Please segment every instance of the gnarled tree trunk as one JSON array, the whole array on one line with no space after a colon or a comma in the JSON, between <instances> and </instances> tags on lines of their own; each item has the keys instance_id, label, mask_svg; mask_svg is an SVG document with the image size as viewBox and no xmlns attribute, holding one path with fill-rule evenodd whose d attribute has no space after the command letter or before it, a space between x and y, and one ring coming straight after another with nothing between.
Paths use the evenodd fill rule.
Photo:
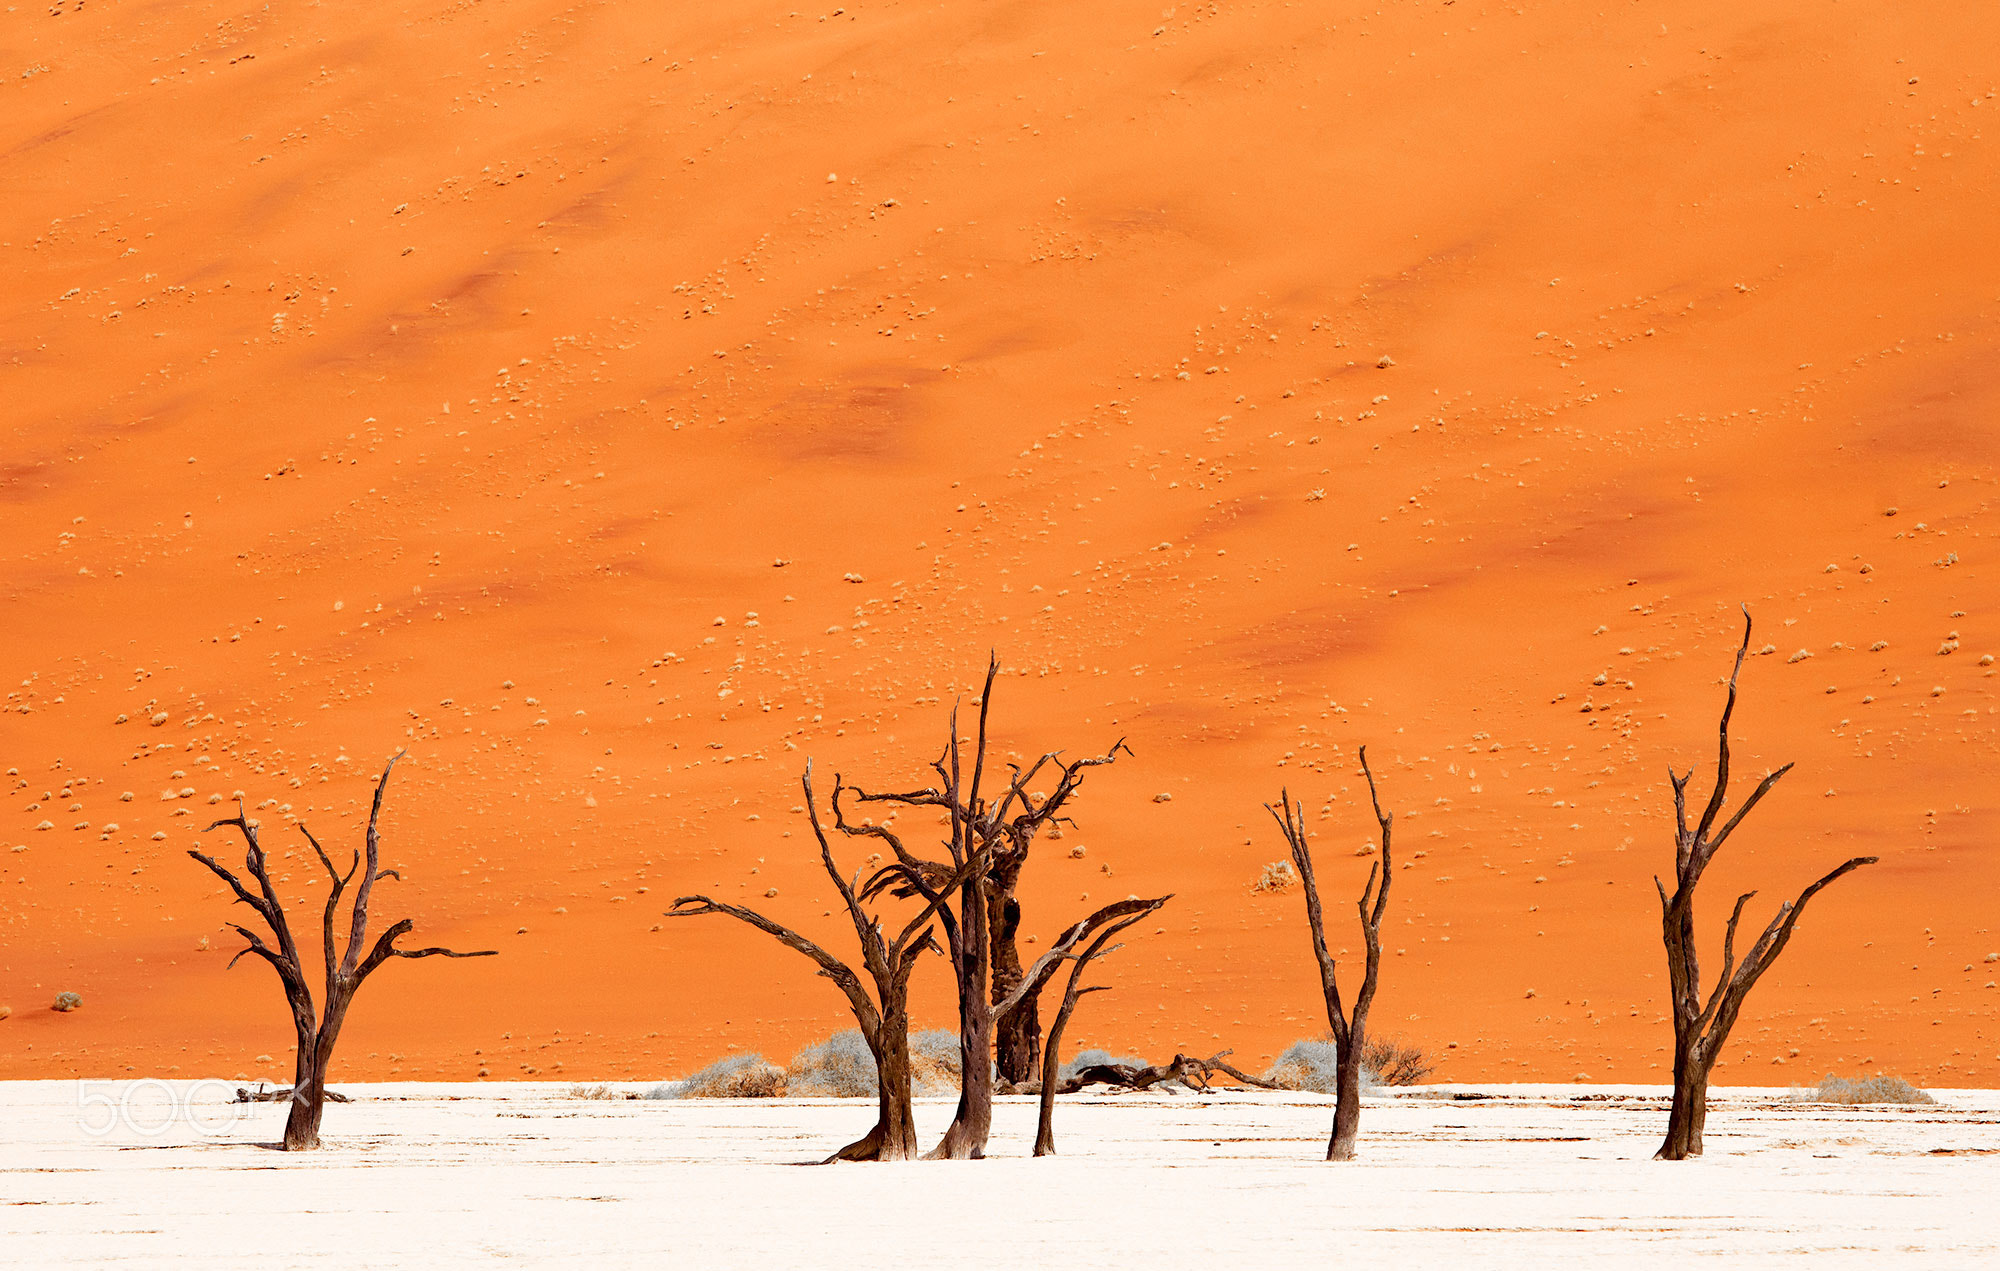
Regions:
<instances>
[{"instance_id":1,"label":"gnarled tree trunk","mask_svg":"<svg viewBox=\"0 0 2000 1271\"><path fill-rule=\"evenodd\" d=\"M1805 888L1795 900L1784 902L1738 966L1734 961L1735 941L1743 909L1755 892L1738 897L1725 929L1722 970L1704 1005L1694 927L1694 898L1704 871L1736 828L1792 766L1788 763L1765 776L1736 812L1716 830L1715 826L1726 800L1730 765L1729 726L1737 696L1737 684L1750 641L1751 620L1746 606L1744 634L1735 659L1720 720L1716 779L1708 803L1694 828L1688 825L1686 789L1694 770L1682 775L1669 771L1676 811L1676 887L1671 897L1656 875L1655 881L1662 909L1662 936L1668 966L1674 1039L1674 1093L1667 1134L1655 1159L1680 1160L1702 1155L1709 1075L1751 989L1781 954L1808 902L1820 890L1854 869L1877 862L1875 857L1853 857Z\"/></svg>"},{"instance_id":2,"label":"gnarled tree trunk","mask_svg":"<svg viewBox=\"0 0 2000 1271\"><path fill-rule=\"evenodd\" d=\"M992 953L990 1002L997 1008L1018 990L1026 975L1018 947L1021 907L1014 894L1026 856L1020 853L996 864L988 906ZM995 1026L995 1060L1000 1079L1014 1085L1030 1080L1039 1065L1042 1032L1038 1007L1038 995L1027 995L1013 1009L998 1017Z\"/></svg>"},{"instance_id":3,"label":"gnarled tree trunk","mask_svg":"<svg viewBox=\"0 0 2000 1271\"><path fill-rule=\"evenodd\" d=\"M1363 1082L1363 1026L1350 1026L1347 1043L1341 1047L1336 1059L1336 1107L1327 1156L1328 1161L1350 1161L1355 1158L1360 1114L1360 1092Z\"/></svg>"},{"instance_id":4,"label":"gnarled tree trunk","mask_svg":"<svg viewBox=\"0 0 2000 1271\"><path fill-rule=\"evenodd\" d=\"M961 1094L953 1120L930 1155L932 1159L979 1159L990 1135L993 1087L993 1046L994 1012L980 994L959 993L961 1053ZM954 968L961 985L986 985L990 972L989 911L983 877L974 877L962 884L963 901L959 916L959 948L954 951Z\"/></svg>"}]
</instances>

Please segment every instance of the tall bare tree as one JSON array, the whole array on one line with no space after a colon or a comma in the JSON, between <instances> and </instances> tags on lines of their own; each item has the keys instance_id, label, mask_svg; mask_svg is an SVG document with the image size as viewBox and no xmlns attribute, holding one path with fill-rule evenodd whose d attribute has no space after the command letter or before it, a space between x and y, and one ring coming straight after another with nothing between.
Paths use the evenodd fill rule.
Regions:
<instances>
[{"instance_id":1,"label":"tall bare tree","mask_svg":"<svg viewBox=\"0 0 2000 1271\"><path fill-rule=\"evenodd\" d=\"M1713 990L1703 1002L1694 925L1694 898L1704 872L1733 832L1793 765L1789 763L1766 775L1739 808L1717 830L1714 826L1725 804L1730 771L1729 724L1737 698L1737 683L1750 642L1751 620L1746 606L1743 638L1735 658L1720 719L1716 779L1711 795L1697 823L1689 828L1685 790L1694 770L1678 776L1669 768L1676 814L1676 887L1671 897L1656 875L1655 880L1661 904L1663 940L1669 970L1674 1034L1674 1093L1667 1135L1655 1159L1679 1160L1702 1155L1709 1075L1750 990L1781 954L1809 900L1822 889L1852 870L1879 860L1872 856L1851 858L1804 889L1795 900L1784 902L1738 965L1734 958L1737 928L1745 906L1756 892L1743 893L1736 901L1725 930L1722 969Z\"/></svg>"},{"instance_id":2,"label":"tall bare tree","mask_svg":"<svg viewBox=\"0 0 2000 1271\"><path fill-rule=\"evenodd\" d=\"M1344 1013L1335 960L1326 941L1321 898L1307 837L1303 808L1290 802L1288 791L1281 793L1281 806L1265 805L1282 828L1304 891L1307 916L1328 1018L1336 1048L1336 1109L1327 1157L1329 1161L1353 1160L1358 1129L1367 1016L1377 991L1381 951L1380 931L1392 874L1391 851L1392 815L1383 811L1364 746L1358 752L1379 829L1379 859L1371 863L1370 874L1357 905L1365 948L1364 973L1350 1014Z\"/></svg>"},{"instance_id":3,"label":"tall bare tree","mask_svg":"<svg viewBox=\"0 0 2000 1271\"><path fill-rule=\"evenodd\" d=\"M237 900L256 911L273 935L275 948L249 928L230 923L249 942L229 963L230 968L247 953L268 961L281 979L296 1030L295 1080L285 1097L290 1106L282 1146L289 1151L317 1149L332 1053L356 991L370 974L391 958L466 957L494 956L494 950L459 952L437 947L410 950L397 948L395 942L415 926L407 917L392 924L369 946L366 939L373 885L383 877L401 878L395 870L380 868L378 825L390 772L405 752L400 750L387 761L376 786L366 832L366 866L352 900L346 947L336 958L336 925L340 901L362 860L357 851L345 876L337 871L325 851L302 823L300 829L327 872L331 883L322 916L322 949L324 965L324 1014L317 1013L300 954L258 838L259 824L248 819L239 801L238 816L215 821L208 830L234 825L246 840L245 869L259 889L253 894L236 874L199 850L188 853L229 885Z\"/></svg>"},{"instance_id":4,"label":"tall bare tree","mask_svg":"<svg viewBox=\"0 0 2000 1271\"><path fill-rule=\"evenodd\" d=\"M1110 943L1118 934L1157 910L1169 900L1171 896L1138 903L1143 907L1127 913L1101 928L1095 938L1082 952L1067 954L1073 964L1062 1001L1049 1028L1046 1043L1041 1049L1041 1080L1037 1132L1033 1155L1037 1157L1055 1154L1053 1115L1061 1065L1059 1055L1061 1039L1082 995L1103 990L1109 986L1081 984L1087 968L1098 957L1118 950L1123 946ZM1074 949L1076 941L1071 939L1069 948Z\"/></svg>"},{"instance_id":5,"label":"tall bare tree","mask_svg":"<svg viewBox=\"0 0 2000 1271\"><path fill-rule=\"evenodd\" d=\"M1042 1042L1038 991L1018 993L1027 976L1018 947L1023 913L1016 893L1032 847L1042 829L1070 821L1063 812L1090 769L1114 763L1119 753L1131 754L1122 738L1100 755L1065 761L1058 752L1043 753L1025 771L1013 768L1007 793L994 819L994 860L988 891L989 921L992 945L990 1000L997 1012L995 1027L996 1068L1000 1079L1015 1084L1032 1080L1039 1065ZM1047 773L1055 782L1047 795L1037 798L1029 788ZM997 1011L1009 999L1018 1003L1009 1010Z\"/></svg>"},{"instance_id":6,"label":"tall bare tree","mask_svg":"<svg viewBox=\"0 0 2000 1271\"><path fill-rule=\"evenodd\" d=\"M939 784L919 790L875 793L855 789L859 802L939 810L948 817L947 862L920 859L886 825L836 823L844 833L874 837L888 845L895 856L864 888L864 898L884 889L932 898L945 877L956 876L957 908L939 907L958 991L961 1045L961 1098L952 1122L931 1155L945 1160L981 1157L990 1133L996 1027L1001 1020L1026 1019L1036 1029L1032 1055L1039 1046L1039 1020L1034 1004L1056 968L1045 954L1032 968L1022 969L1014 945L1020 910L1012 895L1033 842L1042 828L1056 822L1089 768L1112 762L1124 743L1101 757L1064 763L1057 754L1046 755L1026 769L1011 764L1008 781L995 800L985 794L990 705L999 663L989 660L969 765L959 736L957 708L952 711L948 744L932 766ZM1079 941L1116 917L1120 906L1108 906L1071 930ZM1061 773L1050 795L1037 797L1029 786L1051 766ZM995 922L1007 929L1000 962L996 962ZM963 866L976 858L986 862L968 873Z\"/></svg>"},{"instance_id":7,"label":"tall bare tree","mask_svg":"<svg viewBox=\"0 0 2000 1271\"><path fill-rule=\"evenodd\" d=\"M807 816L819 847L822 866L839 894L860 944L863 966L874 986L873 997L856 972L815 942L754 911L702 895L680 896L666 914L671 918L723 913L755 927L809 958L844 994L877 1067L878 1121L866 1136L836 1151L828 1160L895 1161L914 1159L918 1153L912 1109L908 999L910 980L920 955L938 948L931 924L964 877L984 870L988 862L984 852L972 851L933 887L924 888L924 905L892 939L885 935L881 918L868 909L858 874L852 882L842 875L820 820L809 761L802 779ZM838 821L843 788L837 775L832 804Z\"/></svg>"}]
</instances>

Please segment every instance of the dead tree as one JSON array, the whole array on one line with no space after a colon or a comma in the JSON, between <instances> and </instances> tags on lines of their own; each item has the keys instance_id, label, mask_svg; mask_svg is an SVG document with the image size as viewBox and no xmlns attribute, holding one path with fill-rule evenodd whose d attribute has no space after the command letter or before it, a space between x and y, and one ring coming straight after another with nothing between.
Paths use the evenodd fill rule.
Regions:
<instances>
[{"instance_id":1,"label":"dead tree","mask_svg":"<svg viewBox=\"0 0 2000 1271\"><path fill-rule=\"evenodd\" d=\"M494 956L494 950L459 952L437 947L409 950L397 948L395 942L415 926L407 917L392 924L369 947L367 933L373 885L383 877L401 878L395 870L379 868L378 825L390 772L405 752L399 750L386 764L376 786L365 837L366 866L353 896L345 950L336 958L336 925L340 900L362 861L358 851L345 876L337 871L325 851L302 823L300 829L330 877L330 887L322 918L322 949L324 964L324 1013L318 1015L299 951L258 838L258 824L247 819L239 800L239 815L212 823L208 830L234 825L246 839L245 869L259 889L253 894L233 872L198 850L188 853L230 886L237 900L255 910L271 931L276 949L246 927L230 923L249 943L229 963L230 968L247 953L269 961L281 980L292 1013L296 1036L295 1080L283 1097L290 1105L282 1146L289 1151L316 1149L327 1094L325 1087L333 1050L356 991L370 974L391 958L464 957Z\"/></svg>"},{"instance_id":2,"label":"dead tree","mask_svg":"<svg viewBox=\"0 0 2000 1271\"><path fill-rule=\"evenodd\" d=\"M1106 986L1083 986L1081 982L1089 964L1098 957L1123 947L1109 942L1123 931L1159 909L1170 897L1138 903L1142 906L1102 926L1095 938L1082 953L1068 952L1062 955L1074 961L1062 1002L1050 1026L1046 1042L1041 1048L1042 1070L1037 1133L1033 1154L1037 1156L1054 1155L1053 1114L1060 1070L1059 1051L1062 1036L1081 997L1086 994L1103 990ZM1076 941L1071 940L1069 948L1074 951Z\"/></svg>"},{"instance_id":3,"label":"dead tree","mask_svg":"<svg viewBox=\"0 0 2000 1271\"><path fill-rule=\"evenodd\" d=\"M1069 820L1062 812L1092 768L1112 764L1120 752L1130 753L1122 738L1102 755L1064 761L1058 752L1045 753L1025 770L1013 768L1006 795L992 822L994 861L988 886L989 928L991 936L990 1000L996 1009L995 1033L996 1067L1001 1081L1016 1082L1030 1080L1039 1066L1042 1042L1038 991L1018 993L1027 976L1018 948L1022 914L1016 891L1035 839L1045 826L1057 826ZM1038 802L1028 787L1047 770L1053 770L1055 787ZM1017 1004L1002 1012L998 1007L1012 999Z\"/></svg>"},{"instance_id":4,"label":"dead tree","mask_svg":"<svg viewBox=\"0 0 2000 1271\"><path fill-rule=\"evenodd\" d=\"M1689 829L1685 790L1694 770L1679 776L1669 769L1676 814L1676 887L1671 897L1656 875L1655 880L1662 908L1663 940L1670 977L1674 1039L1674 1092L1667 1135L1655 1159L1679 1160L1702 1155L1708 1084L1712 1068L1751 988L1782 952L1809 900L1822 889L1852 870L1878 861L1874 856L1851 858L1804 889L1795 900L1783 903L1738 966L1733 957L1739 920L1754 891L1742 894L1736 901L1725 929L1721 973L1704 1004L1693 921L1695 892L1705 870L1732 833L1793 765L1789 763L1766 775L1739 808L1711 835L1726 800L1730 761L1729 724L1737 696L1737 682L1749 645L1752 623L1746 606L1744 634L1732 669L1720 721L1715 785L1697 824Z\"/></svg>"},{"instance_id":5,"label":"dead tree","mask_svg":"<svg viewBox=\"0 0 2000 1271\"><path fill-rule=\"evenodd\" d=\"M1266 806L1282 828L1304 892L1308 922L1328 1018L1336 1048L1336 1109L1327 1157L1330 1162L1354 1159L1360 1107L1359 1100L1368 1013L1378 988L1381 949L1380 933L1391 877L1391 833L1393 816L1383 812L1364 746L1358 755L1380 831L1379 859L1371 863L1370 874L1357 905L1365 947L1364 975L1350 1015L1343 1011L1336 964L1326 941L1321 898L1313 867L1302 806L1292 804L1287 791L1281 794L1281 807Z\"/></svg>"},{"instance_id":6,"label":"dead tree","mask_svg":"<svg viewBox=\"0 0 2000 1271\"><path fill-rule=\"evenodd\" d=\"M820 850L821 864L841 897L861 947L863 966L874 985L873 997L855 971L815 942L752 910L700 895L677 898L667 916L680 917L722 913L746 922L813 960L822 974L842 990L877 1067L878 1121L866 1136L836 1151L827 1161L902 1161L917 1157L910 1069L908 995L911 976L922 953L938 948L931 924L964 875L985 869L986 857L975 851L925 895L926 905L891 939L885 936L881 919L869 911L861 892L859 875L853 882L842 876L819 818L810 765L809 761L802 779L807 815ZM837 776L833 804L838 819L841 786Z\"/></svg>"},{"instance_id":7,"label":"dead tree","mask_svg":"<svg viewBox=\"0 0 2000 1271\"><path fill-rule=\"evenodd\" d=\"M847 823L836 801L836 826L846 834L876 838L889 846L895 857L863 888L864 899L881 891L934 898L946 877L956 877L957 909L939 907L958 993L961 1046L961 1098L952 1122L931 1156L942 1159L980 1158L990 1133L996 1024L1010 1018L1031 1022L1039 1049L1039 1018L1033 1004L1058 966L1045 955L1031 969L1021 970L1013 942L1020 909L1012 894L1033 841L1043 827L1064 819L1060 813L1089 768L1111 762L1124 743L1102 757L1064 763L1056 753L1047 755L1025 770L1014 764L1005 790L992 802L984 795L990 704L999 662L991 660L984 681L969 773L958 733L958 711L952 710L948 745L932 766L940 784L906 792L870 793L853 787L857 801L941 810L948 818L947 863L918 858L886 825ZM1057 941L1065 953L1137 901L1100 909ZM1028 787L1051 764L1062 772L1053 792L1039 799ZM996 962L995 922L1007 928L1000 962ZM969 872L965 864L978 857L987 864Z\"/></svg>"}]
</instances>

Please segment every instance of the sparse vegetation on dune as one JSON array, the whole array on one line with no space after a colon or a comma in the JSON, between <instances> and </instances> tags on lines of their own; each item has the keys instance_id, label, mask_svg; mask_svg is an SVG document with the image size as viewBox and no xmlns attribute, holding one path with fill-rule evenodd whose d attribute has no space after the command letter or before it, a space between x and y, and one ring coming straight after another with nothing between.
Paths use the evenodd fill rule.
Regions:
<instances>
[{"instance_id":1,"label":"sparse vegetation on dune","mask_svg":"<svg viewBox=\"0 0 2000 1271\"><path fill-rule=\"evenodd\" d=\"M1286 891L1297 883L1298 875L1290 861L1280 860L1271 862L1264 867L1258 879L1252 886L1252 891L1262 893L1274 893Z\"/></svg>"}]
</instances>

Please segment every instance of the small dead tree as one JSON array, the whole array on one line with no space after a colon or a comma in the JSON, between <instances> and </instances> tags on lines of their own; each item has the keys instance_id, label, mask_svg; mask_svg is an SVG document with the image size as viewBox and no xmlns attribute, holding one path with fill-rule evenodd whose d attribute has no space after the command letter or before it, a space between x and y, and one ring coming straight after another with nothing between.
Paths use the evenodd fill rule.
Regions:
<instances>
[{"instance_id":1,"label":"small dead tree","mask_svg":"<svg viewBox=\"0 0 2000 1271\"><path fill-rule=\"evenodd\" d=\"M1353 1160L1358 1129L1367 1016L1377 991L1381 951L1380 931L1392 874L1391 849L1392 814L1384 813L1363 746L1358 754L1380 833L1379 859L1371 863L1370 874L1357 905L1365 947L1364 973L1350 1014L1344 1013L1335 960L1326 941L1321 899L1307 837L1303 808L1290 802L1288 792L1281 792L1281 806L1265 805L1283 831L1302 884L1309 926L1329 1023L1336 1048L1336 1108L1327 1161Z\"/></svg>"},{"instance_id":2,"label":"small dead tree","mask_svg":"<svg viewBox=\"0 0 2000 1271\"><path fill-rule=\"evenodd\" d=\"M366 939L374 883L385 877L401 879L396 870L380 868L378 826L389 776L404 752L398 750L386 763L376 786L365 837L366 866L353 896L345 950L336 958L336 926L340 901L363 859L357 851L345 876L337 871L325 851L302 823L299 828L329 875L330 886L322 917L322 949L325 973L323 1014L318 1014L289 922L269 873L256 822L248 819L239 801L238 816L215 821L208 830L234 825L246 839L245 869L259 890L251 892L236 874L202 852L190 850L189 855L212 871L264 920L277 944L274 948L246 926L231 924L249 943L230 960L230 968L247 953L270 962L284 987L297 1035L294 1086L267 1097L290 1103L282 1147L289 1151L317 1149L324 1106L330 1097L325 1087L333 1050L354 996L365 979L390 958L471 957L493 956L497 950L459 952L437 947L409 950L397 948L395 942L415 926L411 919L400 919L383 931L370 948Z\"/></svg>"},{"instance_id":3,"label":"small dead tree","mask_svg":"<svg viewBox=\"0 0 2000 1271\"><path fill-rule=\"evenodd\" d=\"M1038 1157L1054 1154L1053 1115L1060 1070L1059 1050L1063 1035L1082 995L1102 991L1108 986L1083 986L1082 981L1089 964L1100 956L1117 950L1123 946L1110 943L1118 934L1159 909L1171 896L1154 900L1141 902L1143 906L1103 926L1094 939L1081 953L1065 953L1074 961L1062 1001L1049 1028L1047 1039L1040 1049L1042 1070L1037 1133L1033 1154ZM1072 940L1069 948L1073 950L1076 942Z\"/></svg>"},{"instance_id":4,"label":"small dead tree","mask_svg":"<svg viewBox=\"0 0 2000 1271\"><path fill-rule=\"evenodd\" d=\"M866 1136L836 1151L827 1161L902 1161L918 1156L912 1107L908 1001L910 979L921 954L938 949L931 923L965 875L985 869L985 854L973 852L935 887L924 889L925 906L892 939L885 936L881 919L868 910L858 876L851 881L842 875L819 817L810 764L802 779L807 815L820 850L821 864L841 897L861 947L863 966L874 986L873 997L856 972L815 942L754 911L702 895L679 897L667 913L670 918L722 913L755 927L816 962L820 973L841 988L877 1067L878 1121ZM842 786L837 775L832 804L838 822Z\"/></svg>"},{"instance_id":5,"label":"small dead tree","mask_svg":"<svg viewBox=\"0 0 2000 1271\"><path fill-rule=\"evenodd\" d=\"M1736 901L1724 933L1722 972L1704 1004L1694 927L1694 895L1705 870L1733 832L1793 765L1789 763L1766 775L1739 808L1717 829L1713 829L1725 803L1730 771L1729 724L1737 696L1737 683L1750 642L1751 620L1746 606L1744 634L1735 658L1720 719L1716 780L1700 819L1692 829L1688 825L1686 791L1694 769L1681 776L1669 769L1676 814L1676 887L1671 897L1656 875L1655 880L1662 908L1663 941L1670 975L1674 1037L1674 1092L1667 1135L1655 1159L1679 1160L1702 1155L1708 1084L1712 1068L1751 988L1781 954L1808 902L1822 889L1852 870L1879 860L1872 856L1851 858L1804 889L1795 900L1784 902L1738 966L1734 958L1736 934L1744 908L1756 892L1743 893Z\"/></svg>"}]
</instances>

